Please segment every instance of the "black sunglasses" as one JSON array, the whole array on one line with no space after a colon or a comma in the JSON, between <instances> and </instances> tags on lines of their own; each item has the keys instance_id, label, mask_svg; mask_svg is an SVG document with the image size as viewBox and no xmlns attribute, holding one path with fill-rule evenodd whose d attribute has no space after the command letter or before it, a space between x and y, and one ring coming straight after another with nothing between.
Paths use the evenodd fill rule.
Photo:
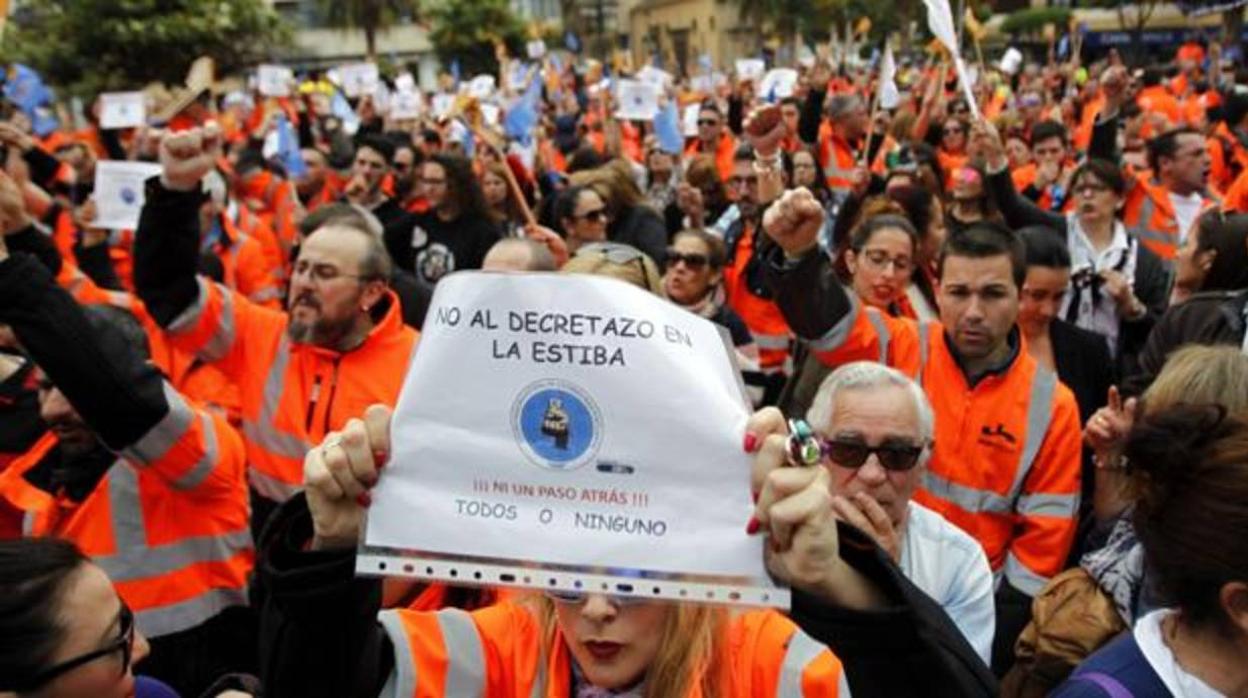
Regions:
<instances>
[{"instance_id":1,"label":"black sunglasses","mask_svg":"<svg viewBox=\"0 0 1248 698\"><path fill-rule=\"evenodd\" d=\"M872 447L856 441L836 440L825 440L820 443L822 454L839 466L853 469L860 468L871 454L875 454L884 468L890 471L907 471L915 467L924 447L898 444L884 444Z\"/></svg>"},{"instance_id":2,"label":"black sunglasses","mask_svg":"<svg viewBox=\"0 0 1248 698\"><path fill-rule=\"evenodd\" d=\"M700 253L682 253L674 248L668 248L666 251L666 267L673 268L678 263L683 262L691 271L699 271L709 263L709 259L707 255Z\"/></svg>"},{"instance_id":3,"label":"black sunglasses","mask_svg":"<svg viewBox=\"0 0 1248 698\"><path fill-rule=\"evenodd\" d=\"M582 220L593 223L605 221L609 218L606 209L596 209L580 215L573 214L573 219Z\"/></svg>"},{"instance_id":4,"label":"black sunglasses","mask_svg":"<svg viewBox=\"0 0 1248 698\"><path fill-rule=\"evenodd\" d=\"M39 687L72 670L101 658L112 655L119 651L123 654L119 678L125 676L130 669L135 630L135 618L130 608L123 602L118 616L120 628L119 637L102 648L73 658L57 664L38 674L30 681L30 690Z\"/></svg>"}]
</instances>

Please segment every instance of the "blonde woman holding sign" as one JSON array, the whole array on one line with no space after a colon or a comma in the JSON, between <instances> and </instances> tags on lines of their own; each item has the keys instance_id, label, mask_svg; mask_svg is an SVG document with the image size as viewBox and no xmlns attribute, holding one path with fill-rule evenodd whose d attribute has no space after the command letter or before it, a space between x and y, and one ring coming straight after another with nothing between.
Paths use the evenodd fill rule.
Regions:
<instances>
[{"instance_id":1,"label":"blonde woman holding sign","mask_svg":"<svg viewBox=\"0 0 1248 698\"><path fill-rule=\"evenodd\" d=\"M356 547L372 488L383 475L389 444L391 410L376 405L309 453L305 462L306 495L291 501L272 519L259 566L261 587L267 590L262 643L268 695L331 696L550 696L582 698L895 695L967 696L995 694L994 681L945 615L903 578L884 553L857 529L836 522L830 502L828 471L822 467L790 467L791 440L782 418L774 410L757 414L747 426L744 448L756 454L752 487L758 494L754 516L741 534L769 536L765 564L775 578L793 587L793 609L788 617L770 609L733 614L724 607L561 592L504 603L471 613L454 610L431 613L379 611L380 580L354 577Z\"/></svg>"}]
</instances>

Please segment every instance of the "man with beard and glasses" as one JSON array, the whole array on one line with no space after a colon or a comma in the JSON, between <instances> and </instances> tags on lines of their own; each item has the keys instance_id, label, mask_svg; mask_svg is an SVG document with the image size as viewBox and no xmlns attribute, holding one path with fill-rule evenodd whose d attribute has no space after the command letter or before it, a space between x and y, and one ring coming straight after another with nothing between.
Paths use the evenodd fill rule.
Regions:
<instances>
[{"instance_id":1,"label":"man with beard and glasses","mask_svg":"<svg viewBox=\"0 0 1248 698\"><path fill-rule=\"evenodd\" d=\"M214 126L168 136L161 145L162 176L150 180L135 244L135 282L137 292L173 344L213 364L238 385L243 429L253 491L253 522L261 524L272 503L285 501L300 488L304 452L328 433L339 428L364 405L380 402L394 405L418 334L402 322L399 300L388 285L392 263L377 232L338 218L311 233L301 244L292 267L286 312L261 308L241 296L195 275L201 178L211 170L221 134Z\"/></svg>"}]
</instances>

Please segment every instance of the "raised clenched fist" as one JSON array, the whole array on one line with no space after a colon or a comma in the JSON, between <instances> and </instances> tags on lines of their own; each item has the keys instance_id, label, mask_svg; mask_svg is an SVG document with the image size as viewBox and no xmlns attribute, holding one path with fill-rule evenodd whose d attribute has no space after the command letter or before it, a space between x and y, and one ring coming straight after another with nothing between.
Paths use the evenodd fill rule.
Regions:
<instances>
[{"instance_id":1,"label":"raised clenched fist","mask_svg":"<svg viewBox=\"0 0 1248 698\"><path fill-rule=\"evenodd\" d=\"M177 191L191 191L198 187L203 177L215 167L215 162L221 145L222 137L219 128L211 124L207 126L165 135L160 144L160 162L162 166L161 181L166 188Z\"/></svg>"},{"instance_id":2,"label":"raised clenched fist","mask_svg":"<svg viewBox=\"0 0 1248 698\"><path fill-rule=\"evenodd\" d=\"M814 248L817 244L819 233L823 226L825 213L819 202L810 191L804 188L798 188L787 192L766 210L763 220L764 230L785 252L788 257L797 257Z\"/></svg>"}]
</instances>

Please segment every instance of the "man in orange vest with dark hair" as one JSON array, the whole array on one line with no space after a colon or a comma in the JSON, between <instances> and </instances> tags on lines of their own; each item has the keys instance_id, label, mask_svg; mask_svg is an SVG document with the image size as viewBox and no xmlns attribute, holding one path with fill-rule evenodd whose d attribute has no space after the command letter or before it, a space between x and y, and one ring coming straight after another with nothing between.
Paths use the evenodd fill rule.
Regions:
<instances>
[{"instance_id":1,"label":"man in orange vest with dark hair","mask_svg":"<svg viewBox=\"0 0 1248 698\"><path fill-rule=\"evenodd\" d=\"M162 176L150 180L135 243L135 285L138 293L173 345L215 365L238 386L252 488L260 495L254 508L257 522L261 522L270 502L282 502L297 491L302 480L301 461L310 445L340 426L364 404L395 403L417 335L402 323L399 300L388 286L392 265L383 243L375 231L335 221L311 233L300 246L288 288L289 309L284 312L258 306L220 285L196 277L200 181L211 168L220 133L211 127L174 135L161 143Z\"/></svg>"},{"instance_id":2,"label":"man in orange vest with dark hair","mask_svg":"<svg viewBox=\"0 0 1248 698\"><path fill-rule=\"evenodd\" d=\"M182 695L198 695L222 673L254 670L255 625L247 606L247 582L255 556L249 529L244 449L240 438L223 417L206 410L177 393L148 359L146 335L134 316L113 306L79 306L34 256L16 252L10 257L0 236L0 322L10 325L40 370L39 413L50 429L25 453L0 473L0 504L23 515L22 533L29 536L54 536L72 541L111 577L121 598L134 612L136 629L151 640L153 652L143 671L174 685Z\"/></svg>"},{"instance_id":3,"label":"man in orange vest with dark hair","mask_svg":"<svg viewBox=\"0 0 1248 698\"><path fill-rule=\"evenodd\" d=\"M1189 128L1176 128L1154 137L1148 144L1149 173L1127 170L1128 187L1124 197L1122 220L1127 229L1164 260L1171 260L1187 235L1187 229L1203 209L1215 203L1206 192L1212 162L1204 138L1200 132ZM1099 124L1118 120L1121 107L1126 100L1125 81L1117 70L1114 75L1105 77L1103 88L1106 101Z\"/></svg>"},{"instance_id":4,"label":"man in orange vest with dark hair","mask_svg":"<svg viewBox=\"0 0 1248 698\"><path fill-rule=\"evenodd\" d=\"M685 153L687 159L699 154L707 154L714 157L721 179L726 181L731 177L733 157L737 147L736 140L724 123L724 115L714 103L708 101L701 105L698 117L698 136L687 147Z\"/></svg>"},{"instance_id":5,"label":"man in orange vest with dark hair","mask_svg":"<svg viewBox=\"0 0 1248 698\"><path fill-rule=\"evenodd\" d=\"M777 303L797 335L808 340L813 353L824 363L835 366L858 360L874 360L897 368L919 381L932 402L936 420L934 452L915 499L964 529L982 544L1000 583L997 598L998 617L994 656L1012 661L1013 642L1030 616L1030 598L1064 567L1076 531L1080 488L1081 434L1077 404L1071 391L1029 355L1016 325L1021 285L1027 269L1021 243L1008 229L989 223L977 223L947 240L940 258L939 323L896 319L865 306L822 269L827 265L816 244L824 213L817 200L805 189L788 193L765 213L764 228L780 247L771 251L765 261Z\"/></svg>"},{"instance_id":6,"label":"man in orange vest with dark hair","mask_svg":"<svg viewBox=\"0 0 1248 698\"><path fill-rule=\"evenodd\" d=\"M812 142L817 140L819 163L829 188L838 193L847 193L852 187L854 170L858 167L858 146L864 138L867 130L869 117L866 105L860 96L852 94L836 94L829 99L826 109L827 119L819 126L816 138L811 138ZM803 130L803 141L808 134Z\"/></svg>"}]
</instances>

